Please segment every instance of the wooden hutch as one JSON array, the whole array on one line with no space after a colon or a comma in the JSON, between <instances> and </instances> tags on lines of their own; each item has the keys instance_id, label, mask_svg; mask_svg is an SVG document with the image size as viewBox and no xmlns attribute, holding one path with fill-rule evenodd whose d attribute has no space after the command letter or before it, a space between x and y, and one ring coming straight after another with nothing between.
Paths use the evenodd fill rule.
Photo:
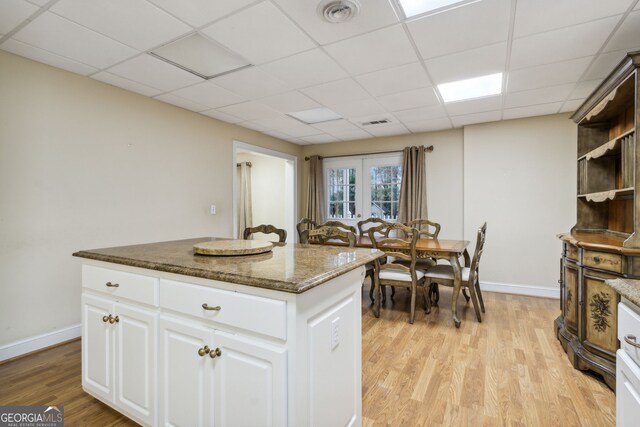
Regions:
<instances>
[{"instance_id":1,"label":"wooden hutch","mask_svg":"<svg viewBox=\"0 0 640 427\"><path fill-rule=\"evenodd\" d=\"M560 276L561 302L561 314L555 321L557 336L575 368L583 370L591 370L601 374L609 387L615 389L616 363L616 351L619 347L617 336L617 305L620 298L613 289L604 284L605 279L620 277L640 278L640 191L640 172L640 152L637 148L637 128L640 118L638 87L639 82L640 51L629 54L578 109L571 118L577 123L577 221L570 233L558 235L563 245Z\"/></svg>"}]
</instances>

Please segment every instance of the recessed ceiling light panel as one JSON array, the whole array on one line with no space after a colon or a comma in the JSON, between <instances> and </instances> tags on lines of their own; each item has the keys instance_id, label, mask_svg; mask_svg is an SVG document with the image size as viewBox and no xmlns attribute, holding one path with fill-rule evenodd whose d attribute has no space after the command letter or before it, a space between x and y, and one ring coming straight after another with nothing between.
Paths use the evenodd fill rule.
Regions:
<instances>
[{"instance_id":1,"label":"recessed ceiling light panel","mask_svg":"<svg viewBox=\"0 0 640 427\"><path fill-rule=\"evenodd\" d=\"M342 117L333 111L325 107L321 107L323 108L318 108L288 113L286 114L306 124L313 124L325 122L335 120L342 119Z\"/></svg>"},{"instance_id":2,"label":"recessed ceiling light panel","mask_svg":"<svg viewBox=\"0 0 640 427\"><path fill-rule=\"evenodd\" d=\"M463 80L441 84L437 86L440 93L445 103L465 100L490 96L497 95L502 92L502 73L497 73L489 75Z\"/></svg>"},{"instance_id":3,"label":"recessed ceiling light panel","mask_svg":"<svg viewBox=\"0 0 640 427\"><path fill-rule=\"evenodd\" d=\"M452 8L460 6L463 4L473 3L480 0L471 0L473 1L465 0L398 0L399 3L404 13L406 18L410 18L414 16L425 14L432 12L437 13Z\"/></svg>"},{"instance_id":4,"label":"recessed ceiling light panel","mask_svg":"<svg viewBox=\"0 0 640 427\"><path fill-rule=\"evenodd\" d=\"M205 37L197 33L195 33L154 50L148 53L154 56L205 79L210 79L222 75L247 67L252 66L249 62Z\"/></svg>"}]
</instances>

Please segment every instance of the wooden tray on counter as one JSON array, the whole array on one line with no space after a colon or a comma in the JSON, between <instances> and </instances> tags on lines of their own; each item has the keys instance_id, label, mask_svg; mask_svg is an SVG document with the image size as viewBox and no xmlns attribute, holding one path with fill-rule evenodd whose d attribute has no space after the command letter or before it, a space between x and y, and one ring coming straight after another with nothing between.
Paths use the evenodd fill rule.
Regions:
<instances>
[{"instance_id":1,"label":"wooden tray on counter","mask_svg":"<svg viewBox=\"0 0 640 427\"><path fill-rule=\"evenodd\" d=\"M250 255L259 254L271 251L273 248L272 242L247 240L216 240L198 243L193 246L194 252L201 255L220 256L227 256Z\"/></svg>"}]
</instances>

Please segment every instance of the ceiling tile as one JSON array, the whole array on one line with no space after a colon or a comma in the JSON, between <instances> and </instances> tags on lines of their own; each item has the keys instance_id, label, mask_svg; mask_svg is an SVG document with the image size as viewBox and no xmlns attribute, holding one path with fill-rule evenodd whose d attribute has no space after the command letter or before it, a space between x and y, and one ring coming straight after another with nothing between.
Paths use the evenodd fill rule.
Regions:
<instances>
[{"instance_id":1,"label":"ceiling tile","mask_svg":"<svg viewBox=\"0 0 640 427\"><path fill-rule=\"evenodd\" d=\"M422 107L418 108L394 112L395 117L403 123L423 121L434 119L438 119L446 116L447 115L443 107L439 104L426 107Z\"/></svg>"},{"instance_id":2,"label":"ceiling tile","mask_svg":"<svg viewBox=\"0 0 640 427\"><path fill-rule=\"evenodd\" d=\"M330 132L332 133L330 134L341 140L345 141L363 139L372 138L372 135L363 130L358 128L357 130L346 130L342 131L342 130Z\"/></svg>"},{"instance_id":3,"label":"ceiling tile","mask_svg":"<svg viewBox=\"0 0 640 427\"><path fill-rule=\"evenodd\" d=\"M236 11L255 1L256 0L235 0L231 1L225 0L147 0L162 8L182 20L195 27L199 27Z\"/></svg>"},{"instance_id":4,"label":"ceiling tile","mask_svg":"<svg viewBox=\"0 0 640 427\"><path fill-rule=\"evenodd\" d=\"M320 135L315 135L311 136L301 137L301 139L305 141L314 144L323 143L327 143L336 142L340 140L328 134L322 134Z\"/></svg>"},{"instance_id":5,"label":"ceiling tile","mask_svg":"<svg viewBox=\"0 0 640 427\"><path fill-rule=\"evenodd\" d=\"M564 101L570 93L574 86L574 84L566 84L557 86L543 88L518 92L508 93L505 102L505 108L509 108L527 106L555 102Z\"/></svg>"},{"instance_id":6,"label":"ceiling tile","mask_svg":"<svg viewBox=\"0 0 640 427\"><path fill-rule=\"evenodd\" d=\"M508 77L508 90L512 92L562 84L576 82L584 72L594 57L585 57L572 60L521 69L509 72Z\"/></svg>"},{"instance_id":7,"label":"ceiling tile","mask_svg":"<svg viewBox=\"0 0 640 427\"><path fill-rule=\"evenodd\" d=\"M210 81L205 81L201 83L174 91L173 94L178 96L206 106L209 108L216 108L245 101L246 99L236 94L218 86Z\"/></svg>"},{"instance_id":8,"label":"ceiling tile","mask_svg":"<svg viewBox=\"0 0 640 427\"><path fill-rule=\"evenodd\" d=\"M98 68L105 68L134 55L138 53L136 50L49 12L45 12L14 35L14 39L70 59Z\"/></svg>"},{"instance_id":9,"label":"ceiling tile","mask_svg":"<svg viewBox=\"0 0 640 427\"><path fill-rule=\"evenodd\" d=\"M467 79L502 72L504 71L507 52L507 43L499 43L432 59L425 61L429 73L435 84Z\"/></svg>"},{"instance_id":10,"label":"ceiling tile","mask_svg":"<svg viewBox=\"0 0 640 427\"><path fill-rule=\"evenodd\" d=\"M144 0L61 0L53 5L51 11L68 19L141 51L145 51L191 31L192 28Z\"/></svg>"},{"instance_id":11,"label":"ceiling tile","mask_svg":"<svg viewBox=\"0 0 640 427\"><path fill-rule=\"evenodd\" d=\"M510 1L498 0L484 0L436 14L417 19L406 24L423 58L427 59L439 56L468 50L483 46L502 42L507 40L510 15Z\"/></svg>"},{"instance_id":12,"label":"ceiling tile","mask_svg":"<svg viewBox=\"0 0 640 427\"><path fill-rule=\"evenodd\" d=\"M393 123L391 124L377 125L367 126L366 129L367 132L377 137L391 136L398 135L406 134L410 133L408 129L403 125L399 123Z\"/></svg>"},{"instance_id":13,"label":"ceiling tile","mask_svg":"<svg viewBox=\"0 0 640 427\"><path fill-rule=\"evenodd\" d=\"M498 109L498 111L492 111L459 116L452 117L451 120L455 128L462 127L468 125L481 123L488 122L499 121L501 118L501 113Z\"/></svg>"},{"instance_id":14,"label":"ceiling tile","mask_svg":"<svg viewBox=\"0 0 640 427\"><path fill-rule=\"evenodd\" d=\"M447 103L444 106L451 116L457 116L483 112L486 111L499 110L502 106L502 95L497 96L493 96L470 100Z\"/></svg>"},{"instance_id":15,"label":"ceiling tile","mask_svg":"<svg viewBox=\"0 0 640 427\"><path fill-rule=\"evenodd\" d=\"M412 46L401 25L396 25L326 46L325 50L342 66L353 75L376 71L417 61L418 59Z\"/></svg>"},{"instance_id":16,"label":"ceiling tile","mask_svg":"<svg viewBox=\"0 0 640 427\"><path fill-rule=\"evenodd\" d=\"M594 79L601 79L607 77L626 55L627 51L617 51L599 54L583 76L583 79L589 80Z\"/></svg>"},{"instance_id":17,"label":"ceiling tile","mask_svg":"<svg viewBox=\"0 0 640 427\"><path fill-rule=\"evenodd\" d=\"M88 75L97 71L97 69L81 63L55 54L50 52L18 41L13 39L9 39L0 45L0 49L37 61L81 75Z\"/></svg>"},{"instance_id":18,"label":"ceiling tile","mask_svg":"<svg viewBox=\"0 0 640 427\"><path fill-rule=\"evenodd\" d=\"M578 82L575 86L569 97L571 99L579 99L588 97L599 85L602 81L600 78L595 80L591 80Z\"/></svg>"},{"instance_id":19,"label":"ceiling tile","mask_svg":"<svg viewBox=\"0 0 640 427\"><path fill-rule=\"evenodd\" d=\"M522 107L504 109L503 113L503 120L515 119L518 118L556 114L563 103L561 102L554 103L544 104Z\"/></svg>"},{"instance_id":20,"label":"ceiling tile","mask_svg":"<svg viewBox=\"0 0 640 427\"><path fill-rule=\"evenodd\" d=\"M252 101L242 103L220 108L217 110L223 113L232 115L244 120L250 121L280 115L280 113L273 109L263 104Z\"/></svg>"},{"instance_id":21,"label":"ceiling tile","mask_svg":"<svg viewBox=\"0 0 640 427\"><path fill-rule=\"evenodd\" d=\"M49 0L27 0L31 3L41 7L45 5L51 1Z\"/></svg>"},{"instance_id":22,"label":"ceiling tile","mask_svg":"<svg viewBox=\"0 0 640 427\"><path fill-rule=\"evenodd\" d=\"M348 76L346 72L335 63L336 62L318 48L310 51L305 52L266 64L258 67L288 84L295 89L311 86L344 78Z\"/></svg>"},{"instance_id":23,"label":"ceiling tile","mask_svg":"<svg viewBox=\"0 0 640 427\"><path fill-rule=\"evenodd\" d=\"M270 129L282 132L286 132L291 129L294 129L298 127L303 124L299 121L286 115L281 115L260 119L253 121L256 123ZM321 132L315 131L316 134Z\"/></svg>"},{"instance_id":24,"label":"ceiling tile","mask_svg":"<svg viewBox=\"0 0 640 427\"><path fill-rule=\"evenodd\" d=\"M163 92L175 90L183 87L203 81L203 79L149 55L144 54L112 67L107 71L120 76L132 80L163 91Z\"/></svg>"},{"instance_id":25,"label":"ceiling tile","mask_svg":"<svg viewBox=\"0 0 640 427\"><path fill-rule=\"evenodd\" d=\"M513 41L510 68L515 69L563 61L581 57L592 56L600 49L620 18L616 16L596 21L520 38Z\"/></svg>"},{"instance_id":26,"label":"ceiling tile","mask_svg":"<svg viewBox=\"0 0 640 427\"><path fill-rule=\"evenodd\" d=\"M116 75L104 71L95 74L90 77L92 78L117 87L133 92L152 97L162 92L160 90L132 81Z\"/></svg>"},{"instance_id":27,"label":"ceiling tile","mask_svg":"<svg viewBox=\"0 0 640 427\"><path fill-rule=\"evenodd\" d=\"M595 20L613 15L625 13L632 0L556 0L518 0L517 4L514 29L514 37L519 37Z\"/></svg>"},{"instance_id":28,"label":"ceiling tile","mask_svg":"<svg viewBox=\"0 0 640 427\"><path fill-rule=\"evenodd\" d=\"M377 114L386 112L386 109L381 106L374 98L370 98L338 104L329 104L329 108L340 115L347 118Z\"/></svg>"},{"instance_id":29,"label":"ceiling tile","mask_svg":"<svg viewBox=\"0 0 640 427\"><path fill-rule=\"evenodd\" d=\"M287 138L291 138L291 136L285 133L274 131L265 131L264 133L268 135L282 140L286 140Z\"/></svg>"},{"instance_id":30,"label":"ceiling tile","mask_svg":"<svg viewBox=\"0 0 640 427\"><path fill-rule=\"evenodd\" d=\"M206 111L209 107L205 106L175 95L168 93L162 95L156 96L155 99L189 110L196 112Z\"/></svg>"},{"instance_id":31,"label":"ceiling tile","mask_svg":"<svg viewBox=\"0 0 640 427\"><path fill-rule=\"evenodd\" d=\"M368 93L363 89L352 79L344 79L337 81L323 84L303 89L302 92L316 101L325 105L337 105L351 101L363 100L369 97Z\"/></svg>"},{"instance_id":32,"label":"ceiling tile","mask_svg":"<svg viewBox=\"0 0 640 427\"><path fill-rule=\"evenodd\" d=\"M339 119L321 123L313 124L312 126L324 132L332 134L335 132L346 131L355 131L360 129L354 125L350 122L343 119Z\"/></svg>"},{"instance_id":33,"label":"ceiling tile","mask_svg":"<svg viewBox=\"0 0 640 427\"><path fill-rule=\"evenodd\" d=\"M429 87L430 88L425 88L388 95L383 96L378 98L379 103L389 111L400 111L425 106L439 104L439 101L435 93L433 88Z\"/></svg>"},{"instance_id":34,"label":"ceiling tile","mask_svg":"<svg viewBox=\"0 0 640 427\"><path fill-rule=\"evenodd\" d=\"M623 22L621 26L619 27L605 47L604 51L609 52L619 50L629 51L640 50L640 10L629 14Z\"/></svg>"},{"instance_id":35,"label":"ceiling tile","mask_svg":"<svg viewBox=\"0 0 640 427\"><path fill-rule=\"evenodd\" d=\"M319 104L303 94L297 91L293 91L271 96L260 100L263 103L279 111L284 113L302 111L320 107L320 104Z\"/></svg>"},{"instance_id":36,"label":"ceiling tile","mask_svg":"<svg viewBox=\"0 0 640 427\"><path fill-rule=\"evenodd\" d=\"M318 130L308 125L301 124L295 127L287 128L285 132L286 133L294 137L298 138L320 134Z\"/></svg>"},{"instance_id":37,"label":"ceiling tile","mask_svg":"<svg viewBox=\"0 0 640 427\"><path fill-rule=\"evenodd\" d=\"M316 47L315 43L307 36L270 2L263 2L239 12L200 30L205 34L247 59L254 64L260 64L287 56Z\"/></svg>"},{"instance_id":38,"label":"ceiling tile","mask_svg":"<svg viewBox=\"0 0 640 427\"><path fill-rule=\"evenodd\" d=\"M270 131L270 129L262 125L252 121L247 121L245 122L237 123L237 125L253 130L260 132Z\"/></svg>"},{"instance_id":39,"label":"ceiling tile","mask_svg":"<svg viewBox=\"0 0 640 427\"><path fill-rule=\"evenodd\" d=\"M378 96L431 86L430 81L422 65L417 62L361 75L354 78L372 95Z\"/></svg>"},{"instance_id":40,"label":"ceiling tile","mask_svg":"<svg viewBox=\"0 0 640 427\"><path fill-rule=\"evenodd\" d=\"M357 126L367 131L369 131L370 128L378 126L387 126L395 124L399 124L399 121L392 113L387 112L380 114L376 114L351 118L348 120ZM389 121L389 123L383 124L379 124L375 125L365 124L373 121L377 121L385 119Z\"/></svg>"},{"instance_id":41,"label":"ceiling tile","mask_svg":"<svg viewBox=\"0 0 640 427\"><path fill-rule=\"evenodd\" d=\"M211 80L216 84L238 94L250 99L260 98L285 92L290 89L287 84L271 76L257 67L250 67L215 78Z\"/></svg>"},{"instance_id":42,"label":"ceiling tile","mask_svg":"<svg viewBox=\"0 0 640 427\"><path fill-rule=\"evenodd\" d=\"M359 14L346 24L336 24L328 23L318 16L317 9L319 1L315 0L273 0L314 39L322 45L330 43L390 25L399 22L393 8L388 0L367 0L360 9Z\"/></svg>"},{"instance_id":43,"label":"ceiling tile","mask_svg":"<svg viewBox=\"0 0 640 427\"><path fill-rule=\"evenodd\" d=\"M11 31L34 13L38 11L38 7L26 2L23 0L2 0L0 3L0 34L5 34Z\"/></svg>"},{"instance_id":44,"label":"ceiling tile","mask_svg":"<svg viewBox=\"0 0 640 427\"><path fill-rule=\"evenodd\" d=\"M232 123L237 123L243 120L235 116L221 112L217 110L207 110L202 112L200 113L202 114L225 122Z\"/></svg>"},{"instance_id":45,"label":"ceiling tile","mask_svg":"<svg viewBox=\"0 0 640 427\"><path fill-rule=\"evenodd\" d=\"M428 132L440 130L451 129L452 127L451 121L447 118L441 118L437 119L427 120L405 123L405 125L410 131L414 133L423 132Z\"/></svg>"},{"instance_id":46,"label":"ceiling tile","mask_svg":"<svg viewBox=\"0 0 640 427\"><path fill-rule=\"evenodd\" d=\"M574 100L566 101L562 107L559 111L560 113L569 112L573 112L578 109L577 108L581 106L584 101L584 99L576 99L578 100Z\"/></svg>"}]
</instances>

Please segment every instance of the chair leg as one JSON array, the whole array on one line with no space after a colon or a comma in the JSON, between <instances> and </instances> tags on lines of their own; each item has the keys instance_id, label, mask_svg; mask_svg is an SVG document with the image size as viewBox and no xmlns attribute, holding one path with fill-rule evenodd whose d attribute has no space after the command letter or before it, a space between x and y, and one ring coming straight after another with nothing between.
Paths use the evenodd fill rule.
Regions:
<instances>
[{"instance_id":1,"label":"chair leg","mask_svg":"<svg viewBox=\"0 0 640 427\"><path fill-rule=\"evenodd\" d=\"M471 295L471 299L473 304L474 310L476 314L477 320L482 323L482 317L477 297L475 290L475 286L471 285L473 286L468 286L469 291Z\"/></svg>"},{"instance_id":2,"label":"chair leg","mask_svg":"<svg viewBox=\"0 0 640 427\"><path fill-rule=\"evenodd\" d=\"M466 289L467 288L463 288L462 291L462 293L467 303L468 301L469 303L470 298L471 297L467 294Z\"/></svg>"},{"instance_id":3,"label":"chair leg","mask_svg":"<svg viewBox=\"0 0 640 427\"><path fill-rule=\"evenodd\" d=\"M431 306L430 289L430 284L424 283L422 287L423 291L424 299L424 307L426 315L431 313Z\"/></svg>"},{"instance_id":4,"label":"chair leg","mask_svg":"<svg viewBox=\"0 0 640 427\"><path fill-rule=\"evenodd\" d=\"M380 289L381 287L379 283L379 277L374 272L374 286L375 288L374 293L376 297L374 304L374 314L376 318L379 318L380 314L381 300Z\"/></svg>"},{"instance_id":5,"label":"chair leg","mask_svg":"<svg viewBox=\"0 0 640 427\"><path fill-rule=\"evenodd\" d=\"M439 298L439 288L437 283L431 283L430 287L431 301L431 302L433 306L438 306Z\"/></svg>"},{"instance_id":6,"label":"chair leg","mask_svg":"<svg viewBox=\"0 0 640 427\"><path fill-rule=\"evenodd\" d=\"M395 287L393 286L391 286L391 300L393 300L395 295Z\"/></svg>"},{"instance_id":7,"label":"chair leg","mask_svg":"<svg viewBox=\"0 0 640 427\"><path fill-rule=\"evenodd\" d=\"M373 277L371 277L371 284L369 294L370 299L373 304L375 300L374 295L374 290L375 286L374 284Z\"/></svg>"},{"instance_id":8,"label":"chair leg","mask_svg":"<svg viewBox=\"0 0 640 427\"><path fill-rule=\"evenodd\" d=\"M415 316L415 312L416 292L416 287L414 284L411 289L411 296L410 317L410 321L409 319L410 325L414 323Z\"/></svg>"},{"instance_id":9,"label":"chair leg","mask_svg":"<svg viewBox=\"0 0 640 427\"><path fill-rule=\"evenodd\" d=\"M382 303L386 303L386 286L384 285L380 285L380 293L381 301Z\"/></svg>"},{"instance_id":10,"label":"chair leg","mask_svg":"<svg viewBox=\"0 0 640 427\"><path fill-rule=\"evenodd\" d=\"M476 279L476 282L475 287L477 296L480 304L481 310L484 314L485 312L485 308L482 296L481 290L479 284L479 280Z\"/></svg>"}]
</instances>

